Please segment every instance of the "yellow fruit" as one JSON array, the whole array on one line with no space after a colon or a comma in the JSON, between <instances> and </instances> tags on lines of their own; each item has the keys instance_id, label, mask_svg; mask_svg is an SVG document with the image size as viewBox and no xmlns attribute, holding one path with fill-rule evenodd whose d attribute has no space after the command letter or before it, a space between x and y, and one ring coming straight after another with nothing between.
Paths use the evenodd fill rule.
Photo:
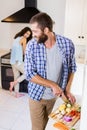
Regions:
<instances>
[{"instance_id":1,"label":"yellow fruit","mask_svg":"<svg viewBox=\"0 0 87 130\"><path fill-rule=\"evenodd\" d=\"M61 111L65 109L66 109L66 105L64 104L63 104L59 106L59 111Z\"/></svg>"},{"instance_id":2,"label":"yellow fruit","mask_svg":"<svg viewBox=\"0 0 87 130\"><path fill-rule=\"evenodd\" d=\"M72 110L71 109L67 107L66 110L67 114L68 113Z\"/></svg>"}]
</instances>

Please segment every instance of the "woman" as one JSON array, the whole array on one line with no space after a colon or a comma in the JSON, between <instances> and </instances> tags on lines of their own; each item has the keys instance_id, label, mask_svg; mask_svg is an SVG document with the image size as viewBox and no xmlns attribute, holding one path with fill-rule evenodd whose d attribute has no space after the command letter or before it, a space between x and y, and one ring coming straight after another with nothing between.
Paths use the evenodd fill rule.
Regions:
<instances>
[{"instance_id":1,"label":"woman","mask_svg":"<svg viewBox=\"0 0 87 130\"><path fill-rule=\"evenodd\" d=\"M11 93L13 89L13 86L15 91L15 96L18 97L22 96L24 94L20 94L19 91L19 83L23 81L25 79L24 70L24 66L23 57L24 55L27 42L32 38L32 32L30 28L28 27L26 27L23 29L15 35L14 40L12 47L11 54L10 62L12 66L14 77L14 81L10 82L10 87L9 89ZM22 73L22 75L19 74Z\"/></svg>"}]
</instances>

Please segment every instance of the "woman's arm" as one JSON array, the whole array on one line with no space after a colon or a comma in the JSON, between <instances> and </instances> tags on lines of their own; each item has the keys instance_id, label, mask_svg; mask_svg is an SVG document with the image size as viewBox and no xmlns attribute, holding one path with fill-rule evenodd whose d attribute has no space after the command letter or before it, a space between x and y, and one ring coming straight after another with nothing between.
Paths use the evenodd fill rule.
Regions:
<instances>
[{"instance_id":1,"label":"woman's arm","mask_svg":"<svg viewBox=\"0 0 87 130\"><path fill-rule=\"evenodd\" d=\"M23 50L23 54L25 54L26 44L27 41L26 38L23 37L20 41L21 46L22 44Z\"/></svg>"}]
</instances>

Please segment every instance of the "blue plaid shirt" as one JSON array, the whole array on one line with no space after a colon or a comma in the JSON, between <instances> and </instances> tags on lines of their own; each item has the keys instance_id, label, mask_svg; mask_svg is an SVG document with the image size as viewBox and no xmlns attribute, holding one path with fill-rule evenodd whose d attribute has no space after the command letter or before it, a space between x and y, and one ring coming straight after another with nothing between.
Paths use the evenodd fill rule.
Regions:
<instances>
[{"instance_id":1,"label":"blue plaid shirt","mask_svg":"<svg viewBox=\"0 0 87 130\"><path fill-rule=\"evenodd\" d=\"M42 97L45 89L45 87L38 84L36 84L32 82L30 82L30 78L31 80L33 76L37 75L37 74L46 79L47 78L46 65L46 49L44 44L42 43L43 44L37 43L38 42L34 39L32 39L27 45L25 55L25 71L26 79L29 81L28 86L28 91L29 97L33 99L34 100L41 100ZM58 45L60 52L62 55L62 60L63 66L62 71L62 75L59 86L64 90L66 87L69 74L70 73L74 73L76 70L76 66L74 54L75 52L74 46L71 40L67 38L60 36L61 35L56 35L56 41Z\"/></svg>"}]
</instances>

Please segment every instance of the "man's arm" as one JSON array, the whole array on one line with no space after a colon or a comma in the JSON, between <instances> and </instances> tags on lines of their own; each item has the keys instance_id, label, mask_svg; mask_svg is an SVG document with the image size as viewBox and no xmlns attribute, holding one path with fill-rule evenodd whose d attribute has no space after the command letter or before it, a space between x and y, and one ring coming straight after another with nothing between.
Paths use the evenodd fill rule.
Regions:
<instances>
[{"instance_id":1,"label":"man's arm","mask_svg":"<svg viewBox=\"0 0 87 130\"><path fill-rule=\"evenodd\" d=\"M70 92L72 83L73 82L74 74L75 73L70 73L68 78L68 82L66 87L66 91Z\"/></svg>"},{"instance_id":2,"label":"man's arm","mask_svg":"<svg viewBox=\"0 0 87 130\"><path fill-rule=\"evenodd\" d=\"M74 95L72 95L70 91L71 91L71 86L73 81L74 75L74 73L70 73L68 78L68 82L65 90L65 94L72 104L75 103L76 99L75 99Z\"/></svg>"},{"instance_id":3,"label":"man's arm","mask_svg":"<svg viewBox=\"0 0 87 130\"><path fill-rule=\"evenodd\" d=\"M59 85L54 82L50 80L42 78L41 76L37 75L35 75L35 77L34 75L30 81L37 84L47 87L50 87L53 91L54 95L58 96L62 95L63 92L62 89L58 86Z\"/></svg>"}]
</instances>

